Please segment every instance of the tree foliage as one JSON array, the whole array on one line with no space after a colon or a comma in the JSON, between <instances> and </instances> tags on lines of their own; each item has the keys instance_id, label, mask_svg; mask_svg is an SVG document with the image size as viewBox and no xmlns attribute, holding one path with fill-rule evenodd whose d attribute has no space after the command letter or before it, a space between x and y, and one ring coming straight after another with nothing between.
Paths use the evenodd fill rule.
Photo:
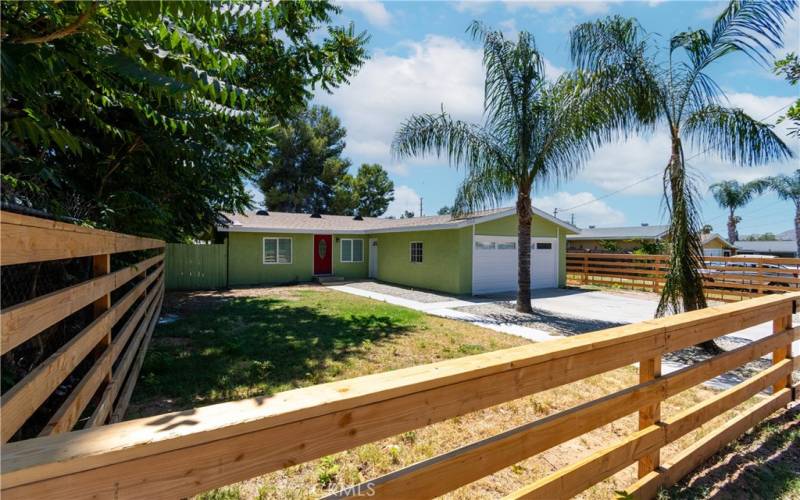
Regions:
<instances>
[{"instance_id":1,"label":"tree foliage","mask_svg":"<svg viewBox=\"0 0 800 500\"><path fill-rule=\"evenodd\" d=\"M365 34L355 34L352 27L331 26L331 16L340 10L328 2L233 3L130 1L100 2L26 2L2 2L2 108L3 200L75 217L108 228L175 239L197 235L212 225L218 212L245 209L251 202L244 183L266 159L273 124L306 103L314 86L329 89L346 82L364 60Z\"/></svg>"},{"instance_id":2,"label":"tree foliage","mask_svg":"<svg viewBox=\"0 0 800 500\"><path fill-rule=\"evenodd\" d=\"M769 189L776 193L779 198L792 202L795 207L795 215L794 220L796 247L797 256L800 256L800 169L796 169L792 174L782 174L765 179Z\"/></svg>"},{"instance_id":3,"label":"tree foliage","mask_svg":"<svg viewBox=\"0 0 800 500\"><path fill-rule=\"evenodd\" d=\"M732 0L715 21L710 31L699 29L678 33L670 38L668 47L658 46L654 37L643 30L636 20L616 16L581 24L571 31L571 52L573 60L582 70L599 72L613 82L625 83L635 92L639 118L648 126L664 125L670 135L671 145L663 176L665 205L670 217L670 237L671 247L669 267L656 315L699 309L706 306L701 277L697 263L702 261L703 252L700 237L700 221L696 201L698 196L684 151L684 140L688 139L698 148L715 154L724 160L749 166L789 158L792 152L769 126L754 119L741 110L724 106L724 93L707 72L714 62L732 53L742 53L759 62L767 62L770 46L780 46L783 23L797 5L797 0Z\"/></svg>"},{"instance_id":4,"label":"tree foliage","mask_svg":"<svg viewBox=\"0 0 800 500\"><path fill-rule=\"evenodd\" d=\"M265 204L269 210L277 211L348 215L381 216L393 199L394 185L380 164L362 164L354 178L348 172L352 163L342 155L345 147L346 130L329 108L322 106L312 106L293 117L274 132L274 144L270 147L269 160L262 167L258 175L258 184L265 196Z\"/></svg>"},{"instance_id":5,"label":"tree foliage","mask_svg":"<svg viewBox=\"0 0 800 500\"><path fill-rule=\"evenodd\" d=\"M749 203L756 194L761 194L768 187L768 183L764 180L756 180L743 184L733 180L729 180L713 184L709 188L720 207L728 209L729 213L727 229L728 229L728 240L732 243L739 240L737 225L741 218L735 215L736 210L743 207Z\"/></svg>"},{"instance_id":6,"label":"tree foliage","mask_svg":"<svg viewBox=\"0 0 800 500\"><path fill-rule=\"evenodd\" d=\"M796 53L793 52L788 54L782 59L776 61L774 69L776 74L785 78L792 86L796 86L800 78L800 59ZM789 134L795 137L800 137L800 97L789 107L785 115L779 118L778 122L789 120L792 122L792 126L789 130Z\"/></svg>"},{"instance_id":7,"label":"tree foliage","mask_svg":"<svg viewBox=\"0 0 800 500\"><path fill-rule=\"evenodd\" d=\"M534 187L567 179L580 168L598 145L616 136L619 130L634 129L640 121L633 115L634 105L630 97L638 95L621 82L605 86L605 79L583 72L568 73L553 81L547 79L544 69L544 59L537 47L533 35L525 31L520 32L516 41L507 40L502 32L491 30L476 21L467 30L483 43L483 61L485 69L484 124L473 124L453 119L443 108L440 113L414 115L407 119L396 133L392 148L396 156L431 155L447 157L452 165L466 169L465 179L459 188L452 211L458 215L489 206L497 206L507 198L515 197L518 217L518 285L517 310L530 313L530 237L532 216L531 195Z\"/></svg>"}]
</instances>

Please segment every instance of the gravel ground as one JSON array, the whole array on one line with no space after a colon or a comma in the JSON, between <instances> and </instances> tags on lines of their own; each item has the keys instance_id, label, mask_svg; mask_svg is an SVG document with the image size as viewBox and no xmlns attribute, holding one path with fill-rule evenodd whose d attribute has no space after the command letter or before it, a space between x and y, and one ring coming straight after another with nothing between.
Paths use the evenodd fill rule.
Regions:
<instances>
[{"instance_id":1,"label":"gravel ground","mask_svg":"<svg viewBox=\"0 0 800 500\"><path fill-rule=\"evenodd\" d=\"M510 302L496 302L464 307L455 308L455 310L482 316L491 322L519 325L542 330L559 335L570 336L613 327L620 326L625 323L611 322L607 321L563 315L535 308L532 315L517 312L514 308L514 304Z\"/></svg>"},{"instance_id":2,"label":"gravel ground","mask_svg":"<svg viewBox=\"0 0 800 500\"><path fill-rule=\"evenodd\" d=\"M538 329L565 336L577 335L593 331L620 326L627 323L613 322L563 315L534 308L533 315L516 312L513 303L504 302L502 303L491 303L457 308L457 310L483 316L492 322L515 324ZM760 359L744 365L719 377L719 382L730 384L736 384L770 366L771 362L766 359ZM708 359L711 355L699 347L689 347L662 356L664 361L686 365L690 365ZM723 350L731 350L750 342L748 339L732 336L717 339L717 343Z\"/></svg>"},{"instance_id":3,"label":"gravel ground","mask_svg":"<svg viewBox=\"0 0 800 500\"><path fill-rule=\"evenodd\" d=\"M408 288L395 285L391 285L368 281L363 282L358 282L348 283L348 286L371 292L380 293L389 295L407 300L411 300L423 303L429 303L444 302L454 300L453 296Z\"/></svg>"}]
</instances>

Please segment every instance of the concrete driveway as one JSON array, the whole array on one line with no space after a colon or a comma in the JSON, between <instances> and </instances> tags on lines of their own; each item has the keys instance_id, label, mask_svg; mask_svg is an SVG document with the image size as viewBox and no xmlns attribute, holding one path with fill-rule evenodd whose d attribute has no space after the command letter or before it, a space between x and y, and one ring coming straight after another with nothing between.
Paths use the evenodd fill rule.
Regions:
<instances>
[{"instance_id":1,"label":"concrete driveway","mask_svg":"<svg viewBox=\"0 0 800 500\"><path fill-rule=\"evenodd\" d=\"M330 286L337 290L425 312L434 315L467 322L497 331L520 336L536 342L557 340L564 337L641 321L653 318L659 298L653 293L620 291L595 291L579 289L550 289L533 291L534 315L517 313L514 309L515 294L502 294L474 297L449 295L369 281ZM716 341L725 349L731 349L772 334L772 323L768 322L721 337ZM664 356L663 372L668 373L708 357L701 349L692 347ZM729 387L749 375L746 371L719 377L711 385ZM768 366L770 355L752 365L749 372ZM794 353L800 349L800 340L793 343ZM794 315L795 324L800 324L800 315Z\"/></svg>"}]
</instances>

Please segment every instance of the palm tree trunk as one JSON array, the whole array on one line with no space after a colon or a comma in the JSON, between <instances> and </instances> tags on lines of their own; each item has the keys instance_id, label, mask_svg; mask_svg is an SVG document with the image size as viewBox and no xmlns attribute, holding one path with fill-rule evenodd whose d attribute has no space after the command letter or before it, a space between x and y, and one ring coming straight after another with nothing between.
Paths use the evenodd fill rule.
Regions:
<instances>
[{"instance_id":1,"label":"palm tree trunk","mask_svg":"<svg viewBox=\"0 0 800 500\"><path fill-rule=\"evenodd\" d=\"M735 218L734 211L731 209L730 211L727 225L728 237L729 242L734 243L738 239L736 219Z\"/></svg>"},{"instance_id":2,"label":"palm tree trunk","mask_svg":"<svg viewBox=\"0 0 800 500\"><path fill-rule=\"evenodd\" d=\"M669 266L659 303L656 312L656 317L701 309L707 307L703 287L702 277L698 268L703 265L702 254L702 246L697 225L698 218L692 196L692 190L687 184L687 177L680 138L674 135L672 141L672 152L665 179L669 184L670 234L671 249L669 259ZM699 345L708 351L716 353L721 350L712 339Z\"/></svg>"},{"instance_id":3,"label":"palm tree trunk","mask_svg":"<svg viewBox=\"0 0 800 500\"><path fill-rule=\"evenodd\" d=\"M800 258L800 199L796 199L795 202L796 208L796 212L794 222L795 228L796 250L796 256Z\"/></svg>"},{"instance_id":4,"label":"palm tree trunk","mask_svg":"<svg viewBox=\"0 0 800 500\"><path fill-rule=\"evenodd\" d=\"M519 189L517 201L518 227L518 242L517 246L518 254L518 289L516 305L516 310L525 313L532 313L530 286L531 244L530 236L531 232L532 211L531 206L530 189Z\"/></svg>"}]
</instances>

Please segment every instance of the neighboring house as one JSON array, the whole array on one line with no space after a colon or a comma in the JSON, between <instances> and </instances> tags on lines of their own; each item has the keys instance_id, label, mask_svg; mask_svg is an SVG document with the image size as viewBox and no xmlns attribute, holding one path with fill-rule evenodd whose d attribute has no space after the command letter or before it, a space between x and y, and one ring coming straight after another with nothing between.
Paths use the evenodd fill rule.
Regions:
<instances>
[{"instance_id":1,"label":"neighboring house","mask_svg":"<svg viewBox=\"0 0 800 500\"><path fill-rule=\"evenodd\" d=\"M669 229L668 225L652 225L643 224L639 226L603 228L590 227L585 229L581 229L579 234L567 235L568 250L573 251L603 252L605 247L604 242L614 242L620 252L630 252L640 248L642 240L654 242L666 239Z\"/></svg>"},{"instance_id":2,"label":"neighboring house","mask_svg":"<svg viewBox=\"0 0 800 500\"><path fill-rule=\"evenodd\" d=\"M449 215L398 219L282 213L227 215L228 222L217 226L219 233L226 233L228 249L228 277L230 286L311 281L315 276L333 276L348 279L372 278L391 283L458 294L475 294L515 290L517 286L517 216L514 208L487 210L458 219ZM565 236L579 232L577 228L534 208L531 244L531 261L532 289L565 286Z\"/></svg>"},{"instance_id":3,"label":"neighboring house","mask_svg":"<svg viewBox=\"0 0 800 500\"><path fill-rule=\"evenodd\" d=\"M717 257L721 256L725 257L735 255L737 251L736 247L717 233L711 233L707 234L703 234L701 239L705 256L713 256Z\"/></svg>"},{"instance_id":4,"label":"neighboring house","mask_svg":"<svg viewBox=\"0 0 800 500\"><path fill-rule=\"evenodd\" d=\"M567 235L568 251L603 252L607 249L609 242L613 242L619 252L625 253L634 251L640 248L643 242L656 242L661 241L669 243L668 225L656 225L652 226L645 224L638 226L603 228L590 227L586 229L581 229L579 234ZM702 243L705 256L729 256L736 253L736 247L716 233L702 235Z\"/></svg>"},{"instance_id":5,"label":"neighboring house","mask_svg":"<svg viewBox=\"0 0 800 500\"><path fill-rule=\"evenodd\" d=\"M797 245L795 241L780 240L766 241L751 241L742 240L734 242L739 255L771 255L779 257L798 257L797 252Z\"/></svg>"}]
</instances>

